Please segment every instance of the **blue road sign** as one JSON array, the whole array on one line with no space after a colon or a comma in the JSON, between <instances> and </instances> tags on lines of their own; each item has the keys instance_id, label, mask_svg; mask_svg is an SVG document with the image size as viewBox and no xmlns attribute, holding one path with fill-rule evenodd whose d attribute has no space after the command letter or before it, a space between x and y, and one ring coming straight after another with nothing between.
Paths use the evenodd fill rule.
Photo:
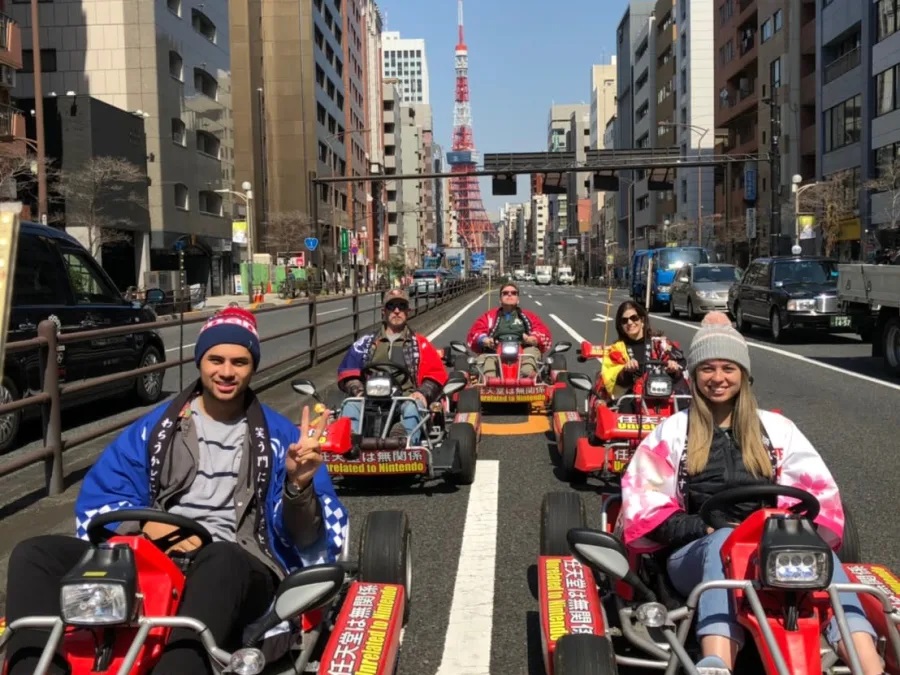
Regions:
<instances>
[{"instance_id":1,"label":"blue road sign","mask_svg":"<svg viewBox=\"0 0 900 675\"><path fill-rule=\"evenodd\" d=\"M318 246L318 239L314 237L307 237L304 242L307 249L311 252L315 250Z\"/></svg>"},{"instance_id":2,"label":"blue road sign","mask_svg":"<svg viewBox=\"0 0 900 675\"><path fill-rule=\"evenodd\" d=\"M471 254L471 264L473 270L479 270L483 268L485 263L485 256L483 253Z\"/></svg>"},{"instance_id":3,"label":"blue road sign","mask_svg":"<svg viewBox=\"0 0 900 675\"><path fill-rule=\"evenodd\" d=\"M186 246L186 242L182 239L180 239L175 242L174 247L176 251L180 251L184 250Z\"/></svg>"}]
</instances>

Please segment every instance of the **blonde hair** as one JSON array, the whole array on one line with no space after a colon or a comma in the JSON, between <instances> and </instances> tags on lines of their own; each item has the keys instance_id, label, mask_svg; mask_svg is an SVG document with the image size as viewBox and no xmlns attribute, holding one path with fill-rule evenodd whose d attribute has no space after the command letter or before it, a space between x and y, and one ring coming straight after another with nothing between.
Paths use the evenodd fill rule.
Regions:
<instances>
[{"instance_id":1,"label":"blonde hair","mask_svg":"<svg viewBox=\"0 0 900 675\"><path fill-rule=\"evenodd\" d=\"M740 449L743 463L754 477L773 478L773 470L769 453L764 442L761 425L758 414L758 403L752 391L747 373L741 367L742 377L740 390L734 401L732 424L735 439ZM713 439L713 419L711 410L706 399L696 388L696 384L692 379L691 386L693 397L689 412L686 466L689 475L696 475L706 468Z\"/></svg>"}]
</instances>

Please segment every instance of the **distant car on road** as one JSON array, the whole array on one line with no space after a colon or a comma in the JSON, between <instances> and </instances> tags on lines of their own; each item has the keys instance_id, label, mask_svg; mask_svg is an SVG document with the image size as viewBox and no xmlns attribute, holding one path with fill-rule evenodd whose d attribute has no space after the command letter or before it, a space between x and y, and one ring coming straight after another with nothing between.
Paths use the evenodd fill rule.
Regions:
<instances>
[{"instance_id":1,"label":"distant car on road","mask_svg":"<svg viewBox=\"0 0 900 675\"><path fill-rule=\"evenodd\" d=\"M732 285L741 278L740 270L735 265L705 263L686 265L677 271L670 290L670 315L676 318L680 311L684 311L692 321L697 315L713 311L727 311L728 294Z\"/></svg>"},{"instance_id":2,"label":"distant car on road","mask_svg":"<svg viewBox=\"0 0 900 675\"><path fill-rule=\"evenodd\" d=\"M78 241L64 231L35 223L23 222L19 233L7 344L36 337L38 325L48 319L56 324L59 335L68 335L86 331L155 322L158 316L148 303L160 303L165 295L158 289L147 290L144 303L125 299L108 275ZM60 384L128 371L165 361L165 345L158 333L152 330L137 330L132 333L59 346L57 357ZM43 387L38 350L7 351L0 392L0 403L8 403L40 392ZM94 400L119 396L130 391L139 404L146 405L158 402L163 394L163 371L158 371L63 397L63 407L76 406ZM31 406L0 416L0 453L13 448L22 420L40 415L40 406Z\"/></svg>"}]
</instances>

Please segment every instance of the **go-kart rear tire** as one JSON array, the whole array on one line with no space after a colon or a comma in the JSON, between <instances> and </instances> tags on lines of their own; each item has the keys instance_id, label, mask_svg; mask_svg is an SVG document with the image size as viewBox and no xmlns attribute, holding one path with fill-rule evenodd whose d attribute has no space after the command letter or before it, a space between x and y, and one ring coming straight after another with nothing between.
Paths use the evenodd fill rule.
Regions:
<instances>
[{"instance_id":1,"label":"go-kart rear tire","mask_svg":"<svg viewBox=\"0 0 900 675\"><path fill-rule=\"evenodd\" d=\"M456 423L449 425L446 438L456 442L459 464L458 470L446 473L447 481L457 485L469 485L474 482L477 464L477 435L473 426L467 423Z\"/></svg>"},{"instance_id":2,"label":"go-kart rear tire","mask_svg":"<svg viewBox=\"0 0 900 675\"><path fill-rule=\"evenodd\" d=\"M554 389L551 401L551 408L553 413L568 412L575 412L578 410L577 397L574 389L567 386Z\"/></svg>"},{"instance_id":3,"label":"go-kart rear tire","mask_svg":"<svg viewBox=\"0 0 900 675\"><path fill-rule=\"evenodd\" d=\"M587 426L583 420L566 422L561 429L560 438L560 446L558 449L560 453L560 466L562 470L564 480L571 481L578 478L578 472L575 466L577 455L577 446L579 438L587 438Z\"/></svg>"},{"instance_id":4,"label":"go-kart rear tire","mask_svg":"<svg viewBox=\"0 0 900 675\"><path fill-rule=\"evenodd\" d=\"M402 585L407 599L403 618L404 624L408 621L411 604L412 565L411 558L411 532L406 514L402 511L392 510L388 511L373 511L367 515L360 541L359 558L359 581Z\"/></svg>"},{"instance_id":5,"label":"go-kart rear tire","mask_svg":"<svg viewBox=\"0 0 900 675\"><path fill-rule=\"evenodd\" d=\"M460 413L481 413L480 391L477 389L464 389L459 394L456 406L456 411Z\"/></svg>"},{"instance_id":6,"label":"go-kart rear tire","mask_svg":"<svg viewBox=\"0 0 900 675\"><path fill-rule=\"evenodd\" d=\"M618 671L612 644L608 638L595 635L581 634L568 634L561 637L556 644L553 662L555 675L616 675Z\"/></svg>"},{"instance_id":7,"label":"go-kart rear tire","mask_svg":"<svg viewBox=\"0 0 900 675\"><path fill-rule=\"evenodd\" d=\"M585 506L581 496L572 492L551 492L544 495L541 507L540 536L540 554L550 556L567 556L571 554L566 536L569 530L575 528L582 528L587 526Z\"/></svg>"},{"instance_id":8,"label":"go-kart rear tire","mask_svg":"<svg viewBox=\"0 0 900 675\"><path fill-rule=\"evenodd\" d=\"M860 539L856 524L851 512L845 501L843 504L844 516L844 528L842 544L838 554L840 561L845 564L863 562Z\"/></svg>"}]
</instances>

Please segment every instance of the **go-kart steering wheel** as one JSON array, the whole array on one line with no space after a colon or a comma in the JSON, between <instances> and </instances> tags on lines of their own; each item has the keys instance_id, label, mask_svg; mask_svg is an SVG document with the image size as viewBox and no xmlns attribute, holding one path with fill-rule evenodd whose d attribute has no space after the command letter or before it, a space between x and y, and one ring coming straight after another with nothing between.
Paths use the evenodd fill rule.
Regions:
<instances>
[{"instance_id":1,"label":"go-kart steering wheel","mask_svg":"<svg viewBox=\"0 0 900 675\"><path fill-rule=\"evenodd\" d=\"M370 373L381 373L387 375L401 390L408 382L412 381L412 376L408 369L393 363L378 363L376 364L370 364L366 366L361 370L360 377L365 381ZM403 379L398 379L401 375Z\"/></svg>"},{"instance_id":2,"label":"go-kart steering wheel","mask_svg":"<svg viewBox=\"0 0 900 675\"><path fill-rule=\"evenodd\" d=\"M87 535L91 544L96 546L106 540L109 535L103 526L113 523L128 522L136 521L141 523L152 522L173 526L178 528L168 534L149 541L165 552L174 545L195 536L199 538L201 547L210 544L213 540L212 536L204 526L194 520L180 515L154 509L140 508L142 509L124 509L95 515L91 520L87 528Z\"/></svg>"},{"instance_id":3,"label":"go-kart steering wheel","mask_svg":"<svg viewBox=\"0 0 900 675\"><path fill-rule=\"evenodd\" d=\"M704 502L699 511L699 515L705 524L715 529L732 527L733 523L728 522L724 516L724 512L729 508L743 502L754 501L769 497L785 497L799 500L800 502L786 509L793 514L813 520L817 517L820 511L820 502L815 496L805 490L785 485L770 484L766 485L751 485L725 490L714 495Z\"/></svg>"}]
</instances>

